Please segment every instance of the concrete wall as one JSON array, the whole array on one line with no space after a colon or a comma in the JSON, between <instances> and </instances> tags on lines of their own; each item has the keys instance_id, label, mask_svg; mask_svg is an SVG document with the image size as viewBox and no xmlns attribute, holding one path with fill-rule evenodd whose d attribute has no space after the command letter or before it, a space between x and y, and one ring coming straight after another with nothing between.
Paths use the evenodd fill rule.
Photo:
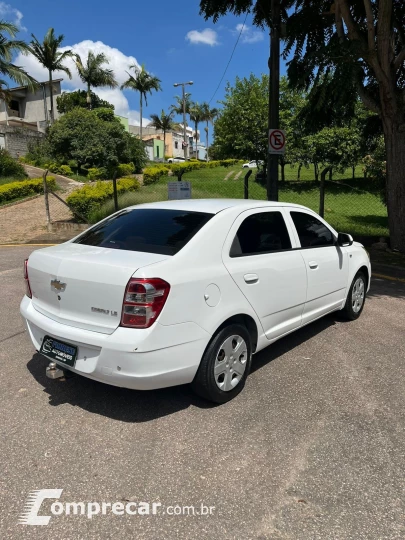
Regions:
<instances>
[{"instance_id":1,"label":"concrete wall","mask_svg":"<svg viewBox=\"0 0 405 540\"><path fill-rule=\"evenodd\" d=\"M37 132L26 128L14 127L4 125L0 125L0 137L4 138L6 151L7 149L14 158L25 156L28 150L28 145L30 141L40 140L44 137L44 133Z\"/></svg>"}]
</instances>

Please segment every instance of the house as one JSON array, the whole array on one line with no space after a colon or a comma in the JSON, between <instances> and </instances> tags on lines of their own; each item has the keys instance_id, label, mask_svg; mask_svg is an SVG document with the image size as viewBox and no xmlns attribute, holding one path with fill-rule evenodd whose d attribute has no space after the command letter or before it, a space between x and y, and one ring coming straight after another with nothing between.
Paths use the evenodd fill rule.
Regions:
<instances>
[{"instance_id":1,"label":"house","mask_svg":"<svg viewBox=\"0 0 405 540\"><path fill-rule=\"evenodd\" d=\"M163 141L152 137L147 139L143 138L145 145L145 149L147 153L149 161L164 161L164 145Z\"/></svg>"},{"instance_id":2,"label":"house","mask_svg":"<svg viewBox=\"0 0 405 540\"><path fill-rule=\"evenodd\" d=\"M13 127L21 127L37 131L44 132L50 121L50 111L51 107L50 96L50 85L48 81L46 82L41 82L36 90L32 91L26 86L17 87L9 90L10 96L8 103L4 101L0 101L0 126L5 125ZM54 117L57 120L60 116L57 110L57 104L56 99L61 93L61 81L64 79L55 79L52 84L53 91Z\"/></svg>"},{"instance_id":3,"label":"house","mask_svg":"<svg viewBox=\"0 0 405 540\"><path fill-rule=\"evenodd\" d=\"M205 161L207 158L207 149L204 143L197 142L197 153L196 151L195 140L192 145L190 142L190 158L194 158Z\"/></svg>"},{"instance_id":4,"label":"house","mask_svg":"<svg viewBox=\"0 0 405 540\"><path fill-rule=\"evenodd\" d=\"M49 82L41 82L35 91L31 91L25 86L18 87L10 89L10 98L6 103L4 100L0 101L0 148L4 148L9 151L12 156L16 158L23 156L27 153L29 144L44 137L45 131L50 121L50 87ZM53 88L54 118L56 119L60 117L57 108L56 98L61 94L61 83L62 79L58 79L52 82Z\"/></svg>"},{"instance_id":5,"label":"house","mask_svg":"<svg viewBox=\"0 0 405 540\"><path fill-rule=\"evenodd\" d=\"M170 131L166 133L166 144L164 152L164 156L171 157L184 157L183 140L183 132L180 125L180 131ZM164 137L163 131L154 128L149 126L144 126L142 130L142 137L144 141L151 139L155 139L163 141ZM193 135L194 131L189 125L186 129L190 149L191 151L191 145L193 141ZM140 127L131 125L129 127L130 133L140 136Z\"/></svg>"}]
</instances>

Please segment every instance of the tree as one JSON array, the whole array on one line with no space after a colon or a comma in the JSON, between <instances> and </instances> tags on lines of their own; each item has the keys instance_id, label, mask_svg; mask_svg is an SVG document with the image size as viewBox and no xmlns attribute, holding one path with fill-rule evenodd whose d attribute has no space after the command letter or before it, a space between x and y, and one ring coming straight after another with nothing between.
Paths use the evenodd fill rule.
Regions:
<instances>
[{"instance_id":1,"label":"tree","mask_svg":"<svg viewBox=\"0 0 405 540\"><path fill-rule=\"evenodd\" d=\"M130 89L139 92L140 96L140 139L142 140L143 109L143 100L145 100L145 104L147 107L147 94L152 95L152 90L161 91L161 80L147 72L143 64L140 69L137 65L132 65L128 68L134 70L136 76L134 76L127 72L129 78L122 84L121 89Z\"/></svg>"},{"instance_id":2,"label":"tree","mask_svg":"<svg viewBox=\"0 0 405 540\"><path fill-rule=\"evenodd\" d=\"M196 139L195 148L195 152L196 152L195 156L198 160L198 137L199 139L198 130L198 126L200 122L204 120L204 110L198 102L192 102L190 106L189 112L190 120L194 122L195 130L195 141Z\"/></svg>"},{"instance_id":3,"label":"tree","mask_svg":"<svg viewBox=\"0 0 405 540\"><path fill-rule=\"evenodd\" d=\"M284 0L281 19L286 23L286 44L284 55L292 58L289 62L288 76L291 83L303 87L321 87L325 76L332 78L334 95L351 93L353 86L366 107L380 116L383 127L387 156L387 200L391 247L405 252L405 35L405 3L401 0L337 0L321 0L314 2L303 0ZM271 26L272 15L269 0L200 0L200 10L206 16L216 19L230 11L237 14L253 11L255 24L262 26L267 23Z\"/></svg>"},{"instance_id":4,"label":"tree","mask_svg":"<svg viewBox=\"0 0 405 540\"><path fill-rule=\"evenodd\" d=\"M206 161L208 161L209 157L209 141L208 137L209 131L209 123L213 124L215 118L217 117L218 113L218 109L216 108L210 108L210 104L206 102L202 102L201 106L203 113L203 119L206 123L205 131L206 133Z\"/></svg>"},{"instance_id":5,"label":"tree","mask_svg":"<svg viewBox=\"0 0 405 540\"><path fill-rule=\"evenodd\" d=\"M103 87L116 88L118 85L113 70L103 67L104 65L110 62L104 53L95 54L89 50L86 62L83 64L82 60L79 55L76 55L76 65L80 79L87 87L87 103L90 110L92 107L92 98L91 87Z\"/></svg>"},{"instance_id":6,"label":"tree","mask_svg":"<svg viewBox=\"0 0 405 540\"><path fill-rule=\"evenodd\" d=\"M252 74L248 78L242 78L237 77L234 86L227 83L224 100L220 102L222 106L215 124L215 136L213 147L216 157L222 159L233 158L250 160L254 159L258 161L265 160L267 153L267 118L268 96L268 76L264 75L260 78Z\"/></svg>"},{"instance_id":7,"label":"tree","mask_svg":"<svg viewBox=\"0 0 405 540\"><path fill-rule=\"evenodd\" d=\"M135 137L126 132L124 126L116 119L107 122L100 116L99 109L93 111L77 108L67 113L54 123L49 131L48 138L50 151L54 158L65 163L71 160L75 160L79 168L102 167L113 169L120 163L126 163L133 162L137 170L141 169L145 162L146 156L142 143ZM109 109L104 110L106 111L113 112Z\"/></svg>"},{"instance_id":8,"label":"tree","mask_svg":"<svg viewBox=\"0 0 405 540\"><path fill-rule=\"evenodd\" d=\"M48 70L49 77L50 97L51 107L50 112L52 124L54 121L54 109L53 94L52 75L54 71L62 71L66 73L71 80L71 73L68 67L63 64L65 60L73 56L73 53L70 49L62 52L59 49L64 39L64 34L55 37L54 28L49 28L44 38L42 44L32 33L32 40L30 46L30 53L39 61L42 66Z\"/></svg>"},{"instance_id":9,"label":"tree","mask_svg":"<svg viewBox=\"0 0 405 540\"><path fill-rule=\"evenodd\" d=\"M166 133L177 128L177 124L173 120L173 112L166 114L164 110L162 110L160 116L153 114L151 116L151 121L149 126L156 128L155 129L163 131L165 153L166 151Z\"/></svg>"},{"instance_id":10,"label":"tree","mask_svg":"<svg viewBox=\"0 0 405 540\"><path fill-rule=\"evenodd\" d=\"M179 115L183 115L183 98L184 97L176 95L178 96L173 96L176 101L176 103L172 105L171 104L170 110L175 114ZM189 114L192 101L191 100L191 93L186 92L185 95L185 110L186 114Z\"/></svg>"},{"instance_id":11,"label":"tree","mask_svg":"<svg viewBox=\"0 0 405 540\"><path fill-rule=\"evenodd\" d=\"M348 168L358 163L359 159L358 150L360 146L360 133L352 128L335 128L325 128L317 133L304 138L304 144L308 158L313 163L321 165L325 167L321 174L320 199L320 208L319 213L323 217L324 212L325 174L334 168L341 172Z\"/></svg>"},{"instance_id":12,"label":"tree","mask_svg":"<svg viewBox=\"0 0 405 540\"><path fill-rule=\"evenodd\" d=\"M37 85L36 80L32 77L21 67L15 65L12 61L14 56L18 53L27 54L30 52L29 45L23 41L14 39L18 32L18 27L12 23L4 21L0 21L0 75L10 79L19 85L26 86L31 90L35 89ZM0 99L9 99L8 86L6 80L0 78Z\"/></svg>"},{"instance_id":13,"label":"tree","mask_svg":"<svg viewBox=\"0 0 405 540\"><path fill-rule=\"evenodd\" d=\"M88 108L87 95L87 91L83 90L77 90L73 92L64 92L59 96L57 98L57 109L60 114L64 114L72 110L77 107ZM108 108L114 111L114 105L102 99L92 91L90 93L92 109L103 108Z\"/></svg>"}]
</instances>

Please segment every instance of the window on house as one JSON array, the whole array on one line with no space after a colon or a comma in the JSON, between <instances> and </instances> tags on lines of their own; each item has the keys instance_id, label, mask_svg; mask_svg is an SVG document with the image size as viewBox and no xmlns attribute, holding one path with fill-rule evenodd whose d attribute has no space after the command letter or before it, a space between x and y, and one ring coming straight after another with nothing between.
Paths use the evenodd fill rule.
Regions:
<instances>
[{"instance_id":1,"label":"window on house","mask_svg":"<svg viewBox=\"0 0 405 540\"><path fill-rule=\"evenodd\" d=\"M18 113L19 116L20 112L20 105L18 100L11 100L9 106L10 110L14 111Z\"/></svg>"},{"instance_id":2,"label":"window on house","mask_svg":"<svg viewBox=\"0 0 405 540\"><path fill-rule=\"evenodd\" d=\"M160 148L158 145L156 148L156 155L158 159L160 156Z\"/></svg>"},{"instance_id":3,"label":"window on house","mask_svg":"<svg viewBox=\"0 0 405 540\"><path fill-rule=\"evenodd\" d=\"M175 149L178 149L178 141L175 141Z\"/></svg>"}]
</instances>

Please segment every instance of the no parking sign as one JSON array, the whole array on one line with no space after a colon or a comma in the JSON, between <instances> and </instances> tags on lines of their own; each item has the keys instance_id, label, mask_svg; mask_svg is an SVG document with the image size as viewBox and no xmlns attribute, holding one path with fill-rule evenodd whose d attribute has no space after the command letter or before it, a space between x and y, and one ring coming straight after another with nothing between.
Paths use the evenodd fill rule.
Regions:
<instances>
[{"instance_id":1,"label":"no parking sign","mask_svg":"<svg viewBox=\"0 0 405 540\"><path fill-rule=\"evenodd\" d=\"M269 129L269 154L284 154L285 152L286 138L285 131L278 129Z\"/></svg>"}]
</instances>

